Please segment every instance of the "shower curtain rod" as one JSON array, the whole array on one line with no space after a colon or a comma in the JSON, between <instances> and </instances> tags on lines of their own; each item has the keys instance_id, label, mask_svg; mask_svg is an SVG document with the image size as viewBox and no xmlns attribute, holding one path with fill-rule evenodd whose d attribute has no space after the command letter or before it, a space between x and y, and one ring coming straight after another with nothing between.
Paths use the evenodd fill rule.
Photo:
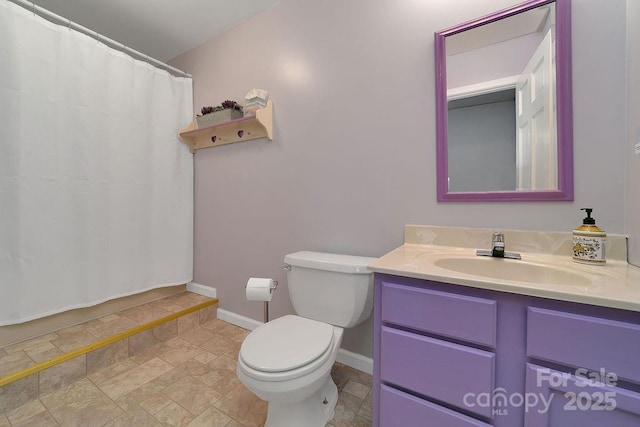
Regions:
<instances>
[{"instance_id":1,"label":"shower curtain rod","mask_svg":"<svg viewBox=\"0 0 640 427\"><path fill-rule=\"evenodd\" d=\"M30 1L24 0L8 0L14 3L57 24L61 24L91 37L109 46L122 51L132 56L145 61L157 67L165 70L176 76L183 77L191 77L190 74L162 62L100 34L95 31L89 29L39 6Z\"/></svg>"}]
</instances>

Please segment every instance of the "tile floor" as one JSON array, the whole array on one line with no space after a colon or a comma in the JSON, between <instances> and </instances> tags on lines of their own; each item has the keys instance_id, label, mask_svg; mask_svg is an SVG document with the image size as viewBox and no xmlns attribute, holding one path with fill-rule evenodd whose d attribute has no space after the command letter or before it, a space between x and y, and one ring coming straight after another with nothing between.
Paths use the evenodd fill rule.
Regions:
<instances>
[{"instance_id":1,"label":"tile floor","mask_svg":"<svg viewBox=\"0 0 640 427\"><path fill-rule=\"evenodd\" d=\"M212 299L192 292L184 292L128 309L77 325L66 328L25 341L0 348L0 377L15 372L73 350L77 349L101 339L117 334L154 320L194 306ZM181 323L190 320L190 316L183 316Z\"/></svg>"},{"instance_id":2,"label":"tile floor","mask_svg":"<svg viewBox=\"0 0 640 427\"><path fill-rule=\"evenodd\" d=\"M211 319L192 329L184 331L177 336L110 366L94 371L84 378L17 408L0 414L0 426L168 426L262 426L265 420L267 404L256 397L239 382L235 374L237 354L241 344L249 331L217 319ZM330 427L354 426L371 426L372 380L371 376L336 362L331 374L339 389L339 399ZM63 331L57 331L56 336L25 348L0 354L3 360L8 355L23 352L33 361L38 361L36 355L46 352L56 353L64 350L61 344L65 337ZM132 310L124 317L143 323L145 315ZM99 323L93 323L97 334L101 335ZM75 338L85 336L78 330L74 330ZM111 318L129 326L130 321ZM178 303L172 310L177 311L181 309Z\"/></svg>"}]
</instances>

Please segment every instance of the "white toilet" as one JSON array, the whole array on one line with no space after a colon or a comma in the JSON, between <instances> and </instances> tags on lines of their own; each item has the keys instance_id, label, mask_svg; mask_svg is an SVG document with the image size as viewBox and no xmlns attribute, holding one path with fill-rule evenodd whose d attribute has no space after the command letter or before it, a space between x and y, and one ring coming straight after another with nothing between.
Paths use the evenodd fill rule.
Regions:
<instances>
[{"instance_id":1,"label":"white toilet","mask_svg":"<svg viewBox=\"0 0 640 427\"><path fill-rule=\"evenodd\" d=\"M262 325L251 332L243 342L238 358L237 375L241 382L258 397L269 402L265 427L305 427L324 426L332 416L338 397L337 388L330 375L343 335L343 329L355 326L368 318L372 312L373 298L373 275L366 268L375 258L302 251L284 256L284 261L290 269L287 275L290 298L297 315L287 315Z\"/></svg>"}]
</instances>

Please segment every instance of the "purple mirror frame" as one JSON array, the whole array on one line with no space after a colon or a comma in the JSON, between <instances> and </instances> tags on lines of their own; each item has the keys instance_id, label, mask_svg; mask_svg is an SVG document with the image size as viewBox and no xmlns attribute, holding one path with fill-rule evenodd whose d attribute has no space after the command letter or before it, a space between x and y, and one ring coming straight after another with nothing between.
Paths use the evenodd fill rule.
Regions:
<instances>
[{"instance_id":1,"label":"purple mirror frame","mask_svg":"<svg viewBox=\"0 0 640 427\"><path fill-rule=\"evenodd\" d=\"M572 72L571 29L571 0L531 0L515 6L435 33L436 126L437 194L437 202L490 202L513 201L572 201L574 197L573 156ZM448 192L447 124L447 95L445 38L464 31L508 17L550 3L556 3L556 89L558 176L558 190L553 190L466 192Z\"/></svg>"}]
</instances>

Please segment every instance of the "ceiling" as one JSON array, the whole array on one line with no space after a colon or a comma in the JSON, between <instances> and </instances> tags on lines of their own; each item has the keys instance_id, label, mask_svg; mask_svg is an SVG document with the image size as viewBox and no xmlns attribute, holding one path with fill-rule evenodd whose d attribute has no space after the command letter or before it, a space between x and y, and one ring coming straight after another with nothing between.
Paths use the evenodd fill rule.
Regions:
<instances>
[{"instance_id":1,"label":"ceiling","mask_svg":"<svg viewBox=\"0 0 640 427\"><path fill-rule=\"evenodd\" d=\"M165 62L240 23L252 16L274 5L278 0L33 0L37 5L158 60Z\"/></svg>"}]
</instances>

